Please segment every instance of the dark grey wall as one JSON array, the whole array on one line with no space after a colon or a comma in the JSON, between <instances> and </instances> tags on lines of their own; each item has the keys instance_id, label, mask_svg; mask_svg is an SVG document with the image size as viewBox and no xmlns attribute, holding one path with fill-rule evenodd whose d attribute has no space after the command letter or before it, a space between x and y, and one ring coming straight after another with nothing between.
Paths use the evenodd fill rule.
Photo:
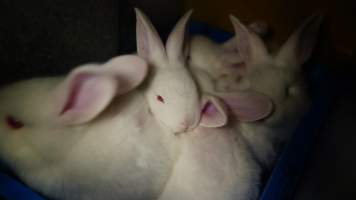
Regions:
<instances>
[{"instance_id":1,"label":"dark grey wall","mask_svg":"<svg viewBox=\"0 0 356 200\"><path fill-rule=\"evenodd\" d=\"M64 74L77 65L89 62L102 62L118 54L131 53L135 51L135 16L133 7L139 7L147 14L164 39L183 11L183 3L179 0L166 1L162 0L89 0L85 1L45 0L24 1L20 0L0 0L0 11L1 15L0 22L0 63L2 70L0 74L0 84L21 79L38 76Z\"/></svg>"},{"instance_id":2,"label":"dark grey wall","mask_svg":"<svg viewBox=\"0 0 356 200\"><path fill-rule=\"evenodd\" d=\"M92 61L103 61L117 54L118 44L117 36L118 32L117 26L118 20L117 14L118 10L117 0L88 0L84 1L46 0L29 1L15 0L0 0L0 62L2 70L0 76L0 82L5 82L35 76L49 75L63 73L80 64Z\"/></svg>"}]
</instances>

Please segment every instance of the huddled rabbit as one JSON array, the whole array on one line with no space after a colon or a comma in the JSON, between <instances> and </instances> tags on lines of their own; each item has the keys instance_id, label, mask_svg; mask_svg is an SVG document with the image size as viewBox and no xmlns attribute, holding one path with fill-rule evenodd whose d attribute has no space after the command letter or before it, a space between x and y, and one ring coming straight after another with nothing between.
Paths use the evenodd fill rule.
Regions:
<instances>
[{"instance_id":1,"label":"huddled rabbit","mask_svg":"<svg viewBox=\"0 0 356 200\"><path fill-rule=\"evenodd\" d=\"M245 26L235 17L231 16L231 20L235 31L235 36L232 40L235 40L234 48L231 48L231 40L228 40L229 48L234 50L227 50L226 45L219 45L207 39L203 41L191 43L190 66L195 69L203 70L215 81L213 86L215 91L228 92L232 93L245 90L251 90L265 94L272 99L274 106L274 111L267 119L254 123L242 124L240 127L241 132L244 136L255 153L259 161L267 167L270 167L275 158L281 143L285 142L294 128L301 116L306 110L308 103L308 98L306 97L305 82L302 75L301 65L306 62L311 55L316 41L318 31L321 21L321 17L317 15L311 17L300 27L290 37L287 41L278 51L270 53L263 41L255 32Z\"/></svg>"}]
</instances>

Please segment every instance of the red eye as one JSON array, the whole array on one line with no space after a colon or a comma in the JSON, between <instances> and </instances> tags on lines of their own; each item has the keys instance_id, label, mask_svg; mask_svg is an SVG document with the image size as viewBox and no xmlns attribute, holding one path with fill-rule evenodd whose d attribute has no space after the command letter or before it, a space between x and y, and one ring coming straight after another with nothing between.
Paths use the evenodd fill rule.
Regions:
<instances>
[{"instance_id":1,"label":"red eye","mask_svg":"<svg viewBox=\"0 0 356 200\"><path fill-rule=\"evenodd\" d=\"M5 118L7 124L10 128L16 130L14 129L19 129L23 127L25 125L22 122L11 116L6 116L6 120Z\"/></svg>"},{"instance_id":2,"label":"red eye","mask_svg":"<svg viewBox=\"0 0 356 200\"><path fill-rule=\"evenodd\" d=\"M156 97L158 101L162 102L163 104L164 102L164 100L162 96L158 95Z\"/></svg>"}]
</instances>

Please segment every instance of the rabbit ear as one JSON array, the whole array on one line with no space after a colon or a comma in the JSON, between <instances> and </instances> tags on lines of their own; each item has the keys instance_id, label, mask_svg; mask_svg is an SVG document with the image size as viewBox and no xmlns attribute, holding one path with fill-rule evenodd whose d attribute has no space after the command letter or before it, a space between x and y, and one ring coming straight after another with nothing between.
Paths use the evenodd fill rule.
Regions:
<instances>
[{"instance_id":1,"label":"rabbit ear","mask_svg":"<svg viewBox=\"0 0 356 200\"><path fill-rule=\"evenodd\" d=\"M96 67L92 66L87 66L74 71L69 77L64 84L63 90L59 98L60 103L59 104L60 111L59 114L59 122L66 124L78 124L87 122L91 120L104 110L111 101L115 95L117 90L117 83L114 76L107 76L99 71Z\"/></svg>"},{"instance_id":2,"label":"rabbit ear","mask_svg":"<svg viewBox=\"0 0 356 200\"><path fill-rule=\"evenodd\" d=\"M260 21L256 22L252 23L246 28L240 23L237 24L235 29L236 35L222 44L220 49L224 50L220 56L223 62L224 66L229 68L235 70L235 72L243 75L246 73L247 67L246 63L250 62L252 61L247 60L249 55L249 49L258 48L264 49L264 45L257 43L257 45L252 45L255 44L241 38L242 37L248 38L249 37L254 37L259 42L259 36L265 36L268 32L268 26L266 22ZM235 25L238 22L234 22ZM253 31L255 33L249 33ZM242 56L240 51L242 51ZM245 33L243 29L245 29ZM251 36L248 35L251 34ZM251 65L248 66L251 67Z\"/></svg>"},{"instance_id":3,"label":"rabbit ear","mask_svg":"<svg viewBox=\"0 0 356 200\"><path fill-rule=\"evenodd\" d=\"M168 56L169 59L178 60L185 60L187 57L189 53L187 33L186 27L190 17L193 11L191 10L190 10L179 20L173 30L170 34L167 40L166 44L166 48Z\"/></svg>"},{"instance_id":4,"label":"rabbit ear","mask_svg":"<svg viewBox=\"0 0 356 200\"><path fill-rule=\"evenodd\" d=\"M259 36L263 37L264 36L268 33L268 25L266 22L262 21L257 21L250 24L249 24L248 28ZM237 41L236 40L235 36L233 36L233 37L226 41L221 45L224 50L228 52L233 52L238 53Z\"/></svg>"},{"instance_id":5,"label":"rabbit ear","mask_svg":"<svg viewBox=\"0 0 356 200\"><path fill-rule=\"evenodd\" d=\"M236 43L235 45L242 60L246 62L246 63L257 62L264 59L268 54L268 52L263 42L259 36L257 34L250 30L246 27L235 17L231 15L230 18L234 28L235 32Z\"/></svg>"},{"instance_id":6,"label":"rabbit ear","mask_svg":"<svg viewBox=\"0 0 356 200\"><path fill-rule=\"evenodd\" d=\"M139 55L146 59L150 61L161 60L165 58L166 56L164 46L156 30L146 15L138 9L136 7L135 9L137 21L136 26L136 37L137 49L138 55Z\"/></svg>"},{"instance_id":7,"label":"rabbit ear","mask_svg":"<svg viewBox=\"0 0 356 200\"><path fill-rule=\"evenodd\" d=\"M84 66L74 70L58 89L54 100L58 102L59 107L58 116L59 123L68 124L79 124L87 122L99 115L109 104L116 95L125 93L134 88L143 80L147 71L147 65L142 59L137 56L120 56L110 61L103 66L91 65Z\"/></svg>"},{"instance_id":8,"label":"rabbit ear","mask_svg":"<svg viewBox=\"0 0 356 200\"><path fill-rule=\"evenodd\" d=\"M323 17L320 15L315 15L310 17L298 28L281 48L277 56L277 60L282 61L289 66L290 64L295 65L300 65L307 61L311 55L317 40L317 37L319 30Z\"/></svg>"},{"instance_id":9,"label":"rabbit ear","mask_svg":"<svg viewBox=\"0 0 356 200\"><path fill-rule=\"evenodd\" d=\"M147 75L148 71L148 65L146 61L138 56L132 55L122 55L114 58L105 63L102 69L105 74L114 76L118 82L119 85L117 91L117 95L126 93L135 88L144 80Z\"/></svg>"},{"instance_id":10,"label":"rabbit ear","mask_svg":"<svg viewBox=\"0 0 356 200\"><path fill-rule=\"evenodd\" d=\"M239 121L248 122L256 121L264 118L268 116L272 112L273 106L272 102L270 98L260 93L249 91L239 91L241 92L228 93L224 93L218 94L228 106L230 110L235 116Z\"/></svg>"},{"instance_id":11,"label":"rabbit ear","mask_svg":"<svg viewBox=\"0 0 356 200\"><path fill-rule=\"evenodd\" d=\"M227 124L228 120L227 110L225 105L222 101L215 97L211 96L205 96L207 95L203 96L203 105L201 113L201 117L200 124L198 125L205 127L221 127Z\"/></svg>"}]
</instances>

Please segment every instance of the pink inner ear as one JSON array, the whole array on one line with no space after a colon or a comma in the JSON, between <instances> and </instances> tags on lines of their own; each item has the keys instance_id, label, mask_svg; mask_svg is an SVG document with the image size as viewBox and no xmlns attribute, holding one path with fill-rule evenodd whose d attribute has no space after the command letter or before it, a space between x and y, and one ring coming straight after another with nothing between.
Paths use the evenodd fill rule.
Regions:
<instances>
[{"instance_id":1,"label":"pink inner ear","mask_svg":"<svg viewBox=\"0 0 356 200\"><path fill-rule=\"evenodd\" d=\"M59 122L66 124L76 124L88 122L98 115L106 108L117 93L118 84L115 78L95 72L94 70L90 71L90 70L84 72L84 71L77 72L72 75L68 81L67 88L63 88L68 92L59 100L62 100L59 116Z\"/></svg>"},{"instance_id":2,"label":"pink inner ear","mask_svg":"<svg viewBox=\"0 0 356 200\"><path fill-rule=\"evenodd\" d=\"M66 103L60 113L60 115L62 115L69 110L75 106L76 106L77 101L82 84L86 79L90 78L91 75L89 74L81 74L77 76L70 87L70 92L67 99Z\"/></svg>"},{"instance_id":3,"label":"pink inner ear","mask_svg":"<svg viewBox=\"0 0 356 200\"><path fill-rule=\"evenodd\" d=\"M202 114L208 117L210 117L215 116L213 115L217 113L217 109L210 101L206 103L202 110Z\"/></svg>"},{"instance_id":4,"label":"pink inner ear","mask_svg":"<svg viewBox=\"0 0 356 200\"><path fill-rule=\"evenodd\" d=\"M226 111L224 107L219 100L212 98L210 100L206 101L203 108L202 107L201 116L201 120L199 125L205 127L220 127L224 126L227 122L227 118Z\"/></svg>"},{"instance_id":5,"label":"pink inner ear","mask_svg":"<svg viewBox=\"0 0 356 200\"><path fill-rule=\"evenodd\" d=\"M268 116L272 112L273 106L272 102L270 98L260 93L249 91L241 92L235 93L229 93L221 94L221 96L224 101L229 107L234 114L240 121L249 122L256 121L264 118Z\"/></svg>"}]
</instances>

